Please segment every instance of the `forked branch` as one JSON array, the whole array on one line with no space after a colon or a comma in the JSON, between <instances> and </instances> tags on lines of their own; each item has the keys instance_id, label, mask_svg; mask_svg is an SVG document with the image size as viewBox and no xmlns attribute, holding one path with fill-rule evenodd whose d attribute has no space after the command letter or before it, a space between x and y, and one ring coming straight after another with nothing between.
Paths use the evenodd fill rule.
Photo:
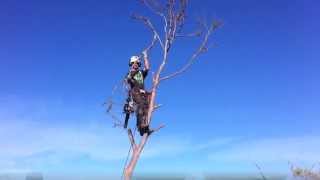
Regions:
<instances>
[{"instance_id":1,"label":"forked branch","mask_svg":"<svg viewBox=\"0 0 320 180\"><path fill-rule=\"evenodd\" d=\"M132 14L131 17L134 19L142 21L147 27L151 30L158 40L160 45L162 48L163 49L164 49L164 45L163 44L160 36L156 29L149 19L147 17L136 14Z\"/></svg>"},{"instance_id":2,"label":"forked branch","mask_svg":"<svg viewBox=\"0 0 320 180\"><path fill-rule=\"evenodd\" d=\"M195 52L190 58L188 62L179 70L171 74L160 78L160 81L166 80L174 77L178 75L183 73L184 72L188 69L190 68L190 67L196 60L199 55L207 51L208 49L208 42L209 38L213 31L215 31L219 26L220 28L221 24L220 22L213 22L211 26L206 31L206 33L202 42L199 47Z\"/></svg>"},{"instance_id":3,"label":"forked branch","mask_svg":"<svg viewBox=\"0 0 320 180\"><path fill-rule=\"evenodd\" d=\"M144 51L148 52L151 48L152 50L152 46L153 48L157 40L157 36L155 33L151 42L144 50Z\"/></svg>"}]
</instances>

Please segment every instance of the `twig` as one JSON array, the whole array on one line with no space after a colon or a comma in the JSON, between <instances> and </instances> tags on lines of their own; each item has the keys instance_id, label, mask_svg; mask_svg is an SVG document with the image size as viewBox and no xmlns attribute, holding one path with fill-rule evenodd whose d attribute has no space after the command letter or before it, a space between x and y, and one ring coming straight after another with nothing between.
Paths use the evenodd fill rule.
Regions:
<instances>
[{"instance_id":1,"label":"twig","mask_svg":"<svg viewBox=\"0 0 320 180\"><path fill-rule=\"evenodd\" d=\"M179 33L175 36L177 37L197 37L201 36L203 32L200 30L198 30L192 33L185 34Z\"/></svg>"},{"instance_id":2,"label":"twig","mask_svg":"<svg viewBox=\"0 0 320 180\"><path fill-rule=\"evenodd\" d=\"M162 6L158 3L157 2L156 0L140 0L141 4L142 3L150 10L154 13L160 16L163 16L164 7Z\"/></svg>"},{"instance_id":3,"label":"twig","mask_svg":"<svg viewBox=\"0 0 320 180\"><path fill-rule=\"evenodd\" d=\"M148 18L140 15L134 14L133 13L131 17L134 19L139 20L140 20L150 29L157 38L161 47L162 47L163 50L164 48L160 35L159 37L159 34L151 22Z\"/></svg>"},{"instance_id":4,"label":"twig","mask_svg":"<svg viewBox=\"0 0 320 180\"><path fill-rule=\"evenodd\" d=\"M151 42L143 51L146 51L147 52L151 50L154 46L157 40L157 37L155 33Z\"/></svg>"},{"instance_id":5,"label":"twig","mask_svg":"<svg viewBox=\"0 0 320 180\"><path fill-rule=\"evenodd\" d=\"M257 163L254 163L257 168L258 169L261 176L263 180L267 180L267 179L264 175L260 167Z\"/></svg>"},{"instance_id":6,"label":"twig","mask_svg":"<svg viewBox=\"0 0 320 180\"><path fill-rule=\"evenodd\" d=\"M165 34L167 31L168 21L167 23L167 18L164 13L164 8L160 5L157 3L158 9L154 6L157 6L154 4L156 4L155 2L157 1L153 1L152 0L153 4L152 6L150 2L149 4L150 0L148 3L148 0L141 0L142 3L147 7L154 13L160 16L160 18L161 16L164 22L164 30Z\"/></svg>"},{"instance_id":7,"label":"twig","mask_svg":"<svg viewBox=\"0 0 320 180\"><path fill-rule=\"evenodd\" d=\"M155 110L161 107L162 105L163 104L158 104L154 106L153 110Z\"/></svg>"},{"instance_id":8,"label":"twig","mask_svg":"<svg viewBox=\"0 0 320 180\"><path fill-rule=\"evenodd\" d=\"M209 37L213 31L217 29L221 24L217 22L216 24L215 21L207 31L205 36L201 44L194 54L193 54L186 65L184 66L179 70L169 75L165 76L161 78L160 77L160 81L166 80L178 75L184 72L188 69L189 69L191 65L195 62L196 58L201 54L207 51L208 50L207 45L209 38Z\"/></svg>"},{"instance_id":9,"label":"twig","mask_svg":"<svg viewBox=\"0 0 320 180\"><path fill-rule=\"evenodd\" d=\"M161 125L155 129L151 129L150 133L149 131L149 136L154 133L165 127L165 125L163 124Z\"/></svg>"},{"instance_id":10,"label":"twig","mask_svg":"<svg viewBox=\"0 0 320 180\"><path fill-rule=\"evenodd\" d=\"M111 99L109 101L105 103L107 106L107 108L106 112L110 115L113 121L113 127L121 127L122 129L123 125L123 124L121 120L114 114L113 114L111 110L113 106L113 103Z\"/></svg>"}]
</instances>

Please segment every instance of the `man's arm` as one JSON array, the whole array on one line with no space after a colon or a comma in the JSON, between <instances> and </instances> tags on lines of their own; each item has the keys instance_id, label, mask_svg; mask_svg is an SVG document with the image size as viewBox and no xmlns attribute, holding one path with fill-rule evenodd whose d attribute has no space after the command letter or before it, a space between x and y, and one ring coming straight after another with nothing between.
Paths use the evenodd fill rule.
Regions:
<instances>
[{"instance_id":1,"label":"man's arm","mask_svg":"<svg viewBox=\"0 0 320 180\"><path fill-rule=\"evenodd\" d=\"M147 52L145 49L142 53L144 57L144 68L142 72L143 72L143 77L145 78L148 74L148 72L150 68L150 66Z\"/></svg>"}]
</instances>

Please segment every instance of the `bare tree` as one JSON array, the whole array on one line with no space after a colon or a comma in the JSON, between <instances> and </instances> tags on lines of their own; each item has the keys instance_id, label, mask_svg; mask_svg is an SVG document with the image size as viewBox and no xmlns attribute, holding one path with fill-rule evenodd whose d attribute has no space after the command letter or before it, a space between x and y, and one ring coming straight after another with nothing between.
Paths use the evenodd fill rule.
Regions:
<instances>
[{"instance_id":1,"label":"bare tree","mask_svg":"<svg viewBox=\"0 0 320 180\"><path fill-rule=\"evenodd\" d=\"M161 82L172 78L183 73L190 68L200 55L208 50L209 46L209 37L221 24L220 22L214 20L208 24L203 21L198 21L199 28L195 32L187 33L182 32L185 24L186 14L186 9L188 4L187 0L167 0L166 3L162 3L156 0L139 0L143 5L161 18L162 26L161 34L149 18L138 14L133 14L131 18L142 22L153 34L151 43L143 50L143 54L147 55L151 48L158 43L162 52L162 56L161 63L157 69L152 75L152 86L150 92L149 104L146 119L150 128L151 126L153 112L161 106L155 103L156 99L157 91ZM191 55L189 59L187 59L185 65L170 74L163 75L163 70L165 69L168 59L168 55L171 50L172 45L176 39L183 37L198 37L202 38L198 47ZM123 176L125 180L131 180L135 167L144 148L151 135L161 129L165 125L162 125L156 128L151 129L151 133L144 133L139 142L138 143L133 134L131 129L128 129L128 135L131 145L132 152L129 158L129 162L125 167ZM117 120L115 124L116 125L120 122Z\"/></svg>"},{"instance_id":2,"label":"bare tree","mask_svg":"<svg viewBox=\"0 0 320 180\"><path fill-rule=\"evenodd\" d=\"M311 168L303 168L293 165L290 161L289 163L291 172L294 178L295 177L300 177L304 179L311 180L319 180L320 178L320 170L318 169L319 170L314 170L314 169L316 165L317 164L313 164Z\"/></svg>"}]
</instances>

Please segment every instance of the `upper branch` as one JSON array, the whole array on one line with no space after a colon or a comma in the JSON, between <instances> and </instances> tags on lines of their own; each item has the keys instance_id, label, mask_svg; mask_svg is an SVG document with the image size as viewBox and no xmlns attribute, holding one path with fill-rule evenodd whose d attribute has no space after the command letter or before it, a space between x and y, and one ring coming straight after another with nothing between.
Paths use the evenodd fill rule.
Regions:
<instances>
[{"instance_id":1,"label":"upper branch","mask_svg":"<svg viewBox=\"0 0 320 180\"><path fill-rule=\"evenodd\" d=\"M197 31L190 33L185 34L179 33L176 34L176 37L197 37L201 36L203 32L201 30L197 30Z\"/></svg>"},{"instance_id":2,"label":"upper branch","mask_svg":"<svg viewBox=\"0 0 320 180\"><path fill-rule=\"evenodd\" d=\"M157 36L158 35L154 34L153 38L150 44L149 43L149 47L148 45L144 50L146 52L148 52L155 44L157 40Z\"/></svg>"},{"instance_id":3,"label":"upper branch","mask_svg":"<svg viewBox=\"0 0 320 180\"><path fill-rule=\"evenodd\" d=\"M176 37L178 28L183 25L184 21L186 5L186 0L180 0L180 8L176 13L176 1L174 0L169 0L167 1L166 10L167 26L164 41L163 58L162 62L160 65L156 74L156 80L154 86L158 86L160 78L160 75L164 68L167 62L168 58L168 54L173 43Z\"/></svg>"},{"instance_id":4,"label":"upper branch","mask_svg":"<svg viewBox=\"0 0 320 180\"><path fill-rule=\"evenodd\" d=\"M167 30L167 26L168 24L167 22L167 18L164 12L165 12L165 8L156 0L141 0L142 3L154 13L158 15L163 18L164 24L164 31L166 34Z\"/></svg>"},{"instance_id":5,"label":"upper branch","mask_svg":"<svg viewBox=\"0 0 320 180\"><path fill-rule=\"evenodd\" d=\"M140 0L141 2L142 3L153 12L158 15L162 16L163 15L164 7L158 2L156 1L158 0Z\"/></svg>"},{"instance_id":6,"label":"upper branch","mask_svg":"<svg viewBox=\"0 0 320 180\"><path fill-rule=\"evenodd\" d=\"M184 72L188 69L190 68L190 67L195 61L199 55L207 51L208 49L207 45L208 43L209 37L215 29L216 30L219 26L220 28L221 23L219 22L213 22L209 29L207 29L206 33L202 42L199 47L195 52L190 58L188 62L179 70L171 74L160 78L160 81L165 80L166 80L173 77L178 75Z\"/></svg>"},{"instance_id":7,"label":"upper branch","mask_svg":"<svg viewBox=\"0 0 320 180\"><path fill-rule=\"evenodd\" d=\"M140 20L151 30L158 40L162 49L164 49L164 45L163 44L160 36L159 35L159 34L149 19L143 16L135 14L134 15L133 13L132 18L139 20Z\"/></svg>"},{"instance_id":8,"label":"upper branch","mask_svg":"<svg viewBox=\"0 0 320 180\"><path fill-rule=\"evenodd\" d=\"M186 15L187 1L188 0L180 0L179 7L179 9L177 13L176 19L178 27L178 32L181 32L183 28L184 23Z\"/></svg>"}]
</instances>

